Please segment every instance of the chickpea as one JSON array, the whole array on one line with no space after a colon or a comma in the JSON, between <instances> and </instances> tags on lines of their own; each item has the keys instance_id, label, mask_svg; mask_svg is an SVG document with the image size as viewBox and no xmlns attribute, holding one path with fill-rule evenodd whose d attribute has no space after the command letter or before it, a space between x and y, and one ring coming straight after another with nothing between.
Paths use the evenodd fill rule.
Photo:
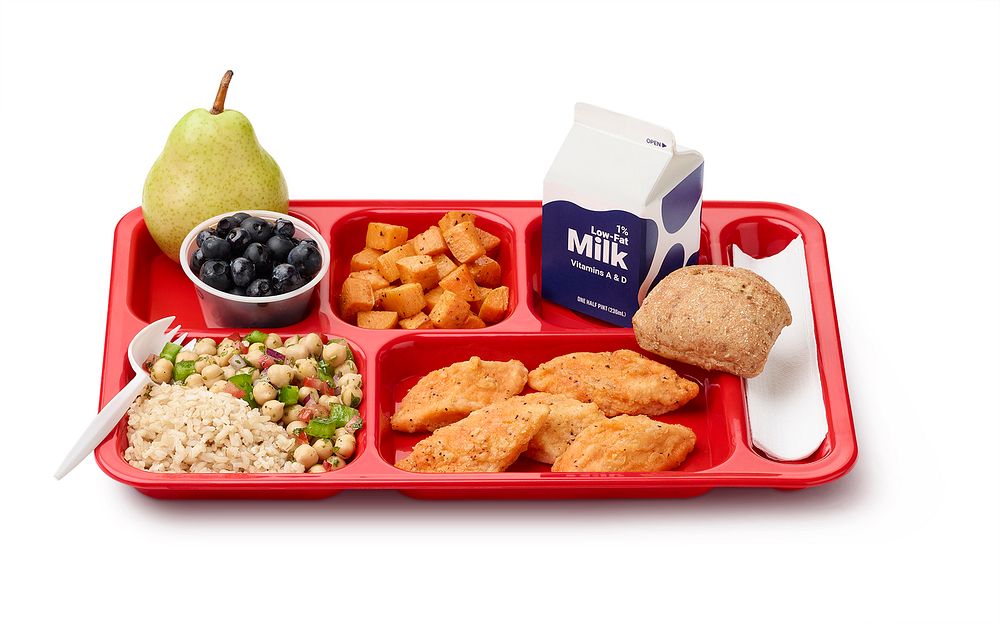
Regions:
<instances>
[{"instance_id":1,"label":"chickpea","mask_svg":"<svg viewBox=\"0 0 1000 624\"><path fill-rule=\"evenodd\" d=\"M316 464L319 459L317 451L311 446L307 444L303 444L296 448L293 454L294 459L307 468L308 468Z\"/></svg>"},{"instance_id":2,"label":"chickpea","mask_svg":"<svg viewBox=\"0 0 1000 624\"><path fill-rule=\"evenodd\" d=\"M284 341L283 346L288 347L297 344L299 340L299 335L294 335L289 337Z\"/></svg>"},{"instance_id":3,"label":"chickpea","mask_svg":"<svg viewBox=\"0 0 1000 624\"><path fill-rule=\"evenodd\" d=\"M224 380L218 380L213 382L209 389L210 392L215 393L219 393L223 391L227 386L228 382Z\"/></svg>"},{"instance_id":4,"label":"chickpea","mask_svg":"<svg viewBox=\"0 0 1000 624\"><path fill-rule=\"evenodd\" d=\"M297 436L300 432L306 428L307 423L299 420L294 420L286 425L286 430L289 435L293 436Z\"/></svg>"},{"instance_id":5,"label":"chickpea","mask_svg":"<svg viewBox=\"0 0 1000 624\"><path fill-rule=\"evenodd\" d=\"M214 356L200 356L195 362L195 371L198 373L202 373L204 368L210 364L214 363Z\"/></svg>"},{"instance_id":6,"label":"chickpea","mask_svg":"<svg viewBox=\"0 0 1000 624\"><path fill-rule=\"evenodd\" d=\"M308 403L310 399L317 402L319 398L319 392L314 388L304 386L299 388L298 393L298 402L304 405Z\"/></svg>"},{"instance_id":7,"label":"chickpea","mask_svg":"<svg viewBox=\"0 0 1000 624\"><path fill-rule=\"evenodd\" d=\"M248 348L248 354L252 352L258 352L262 354L266 353L267 346L263 343L252 343Z\"/></svg>"},{"instance_id":8,"label":"chickpea","mask_svg":"<svg viewBox=\"0 0 1000 624\"><path fill-rule=\"evenodd\" d=\"M274 364L267 369L267 380L276 388L283 388L291 383L292 379L292 367L282 364Z\"/></svg>"},{"instance_id":9,"label":"chickpea","mask_svg":"<svg viewBox=\"0 0 1000 624\"><path fill-rule=\"evenodd\" d=\"M340 383L343 387L351 386L360 388L362 384L362 378L360 374L354 373L343 374L341 378Z\"/></svg>"},{"instance_id":10,"label":"chickpea","mask_svg":"<svg viewBox=\"0 0 1000 624\"><path fill-rule=\"evenodd\" d=\"M362 399L362 393L359 388L352 386L347 386L341 390L340 396L340 400L344 405L353 406L359 405Z\"/></svg>"},{"instance_id":11,"label":"chickpea","mask_svg":"<svg viewBox=\"0 0 1000 624\"><path fill-rule=\"evenodd\" d=\"M347 360L335 368L334 372L342 375L349 374L353 374L358 372L358 370L355 362L351 360Z\"/></svg>"},{"instance_id":12,"label":"chickpea","mask_svg":"<svg viewBox=\"0 0 1000 624\"><path fill-rule=\"evenodd\" d=\"M312 445L316 451L320 460L325 460L334 454L334 445L331 440L323 438L318 438Z\"/></svg>"},{"instance_id":13,"label":"chickpea","mask_svg":"<svg viewBox=\"0 0 1000 624\"><path fill-rule=\"evenodd\" d=\"M252 350L243 356L247 363L256 368L259 369L261 365L260 363L264 353L258 350Z\"/></svg>"},{"instance_id":14,"label":"chickpea","mask_svg":"<svg viewBox=\"0 0 1000 624\"><path fill-rule=\"evenodd\" d=\"M221 368L224 378L228 380L236 374L236 369L232 366L226 366Z\"/></svg>"},{"instance_id":15,"label":"chickpea","mask_svg":"<svg viewBox=\"0 0 1000 624\"><path fill-rule=\"evenodd\" d=\"M312 356L319 356L322 354L323 344L321 337L316 333L309 333L300 340L298 344L304 346Z\"/></svg>"},{"instance_id":16,"label":"chickpea","mask_svg":"<svg viewBox=\"0 0 1000 624\"><path fill-rule=\"evenodd\" d=\"M150 372L150 376L153 381L157 383L163 383L168 382L172 379L173 369L173 363L169 360L165 358L160 358L152 365Z\"/></svg>"},{"instance_id":17,"label":"chickpea","mask_svg":"<svg viewBox=\"0 0 1000 624\"><path fill-rule=\"evenodd\" d=\"M337 396L329 395L324 395L319 397L318 402L321 405L329 409L333 405L341 403L341 399Z\"/></svg>"},{"instance_id":18,"label":"chickpea","mask_svg":"<svg viewBox=\"0 0 1000 624\"><path fill-rule=\"evenodd\" d=\"M265 341L264 345L268 348L273 350L284 345L279 335L274 333L269 333Z\"/></svg>"},{"instance_id":19,"label":"chickpea","mask_svg":"<svg viewBox=\"0 0 1000 624\"><path fill-rule=\"evenodd\" d=\"M195 346L195 353L200 356L205 355L216 355L217 351L217 346L216 341L210 338L203 338L198 340Z\"/></svg>"},{"instance_id":20,"label":"chickpea","mask_svg":"<svg viewBox=\"0 0 1000 624\"><path fill-rule=\"evenodd\" d=\"M197 353L193 351L180 351L175 358L175 363L186 361L195 361L200 357Z\"/></svg>"},{"instance_id":21,"label":"chickpea","mask_svg":"<svg viewBox=\"0 0 1000 624\"><path fill-rule=\"evenodd\" d=\"M323 473L327 472L326 468L321 463L317 463L309 468L306 472L309 473Z\"/></svg>"},{"instance_id":22,"label":"chickpea","mask_svg":"<svg viewBox=\"0 0 1000 624\"><path fill-rule=\"evenodd\" d=\"M322 358L331 366L336 367L344 363L347 359L347 346L342 343L334 342L323 346Z\"/></svg>"},{"instance_id":23,"label":"chickpea","mask_svg":"<svg viewBox=\"0 0 1000 624\"><path fill-rule=\"evenodd\" d=\"M284 405L280 402L276 400L270 400L263 404L260 409L262 414L272 422L276 422L282 419L284 412Z\"/></svg>"},{"instance_id":24,"label":"chickpea","mask_svg":"<svg viewBox=\"0 0 1000 624\"><path fill-rule=\"evenodd\" d=\"M303 379L318 376L318 369L315 361L311 359L303 359L297 361L295 366L298 378Z\"/></svg>"},{"instance_id":25,"label":"chickpea","mask_svg":"<svg viewBox=\"0 0 1000 624\"><path fill-rule=\"evenodd\" d=\"M347 465L346 461L335 455L325 460L328 466L328 471L334 471L339 470L343 468Z\"/></svg>"},{"instance_id":26,"label":"chickpea","mask_svg":"<svg viewBox=\"0 0 1000 624\"><path fill-rule=\"evenodd\" d=\"M229 365L230 358L239 351L233 345L228 347L219 347L216 356L216 362L221 366Z\"/></svg>"},{"instance_id":27,"label":"chickpea","mask_svg":"<svg viewBox=\"0 0 1000 624\"><path fill-rule=\"evenodd\" d=\"M193 373L188 376L185 380L185 385L188 387L200 387L204 386L204 380L203 376L197 373Z\"/></svg>"},{"instance_id":28,"label":"chickpea","mask_svg":"<svg viewBox=\"0 0 1000 624\"><path fill-rule=\"evenodd\" d=\"M233 347L236 343L232 339L227 337L218 343L218 348L227 347Z\"/></svg>"},{"instance_id":29,"label":"chickpea","mask_svg":"<svg viewBox=\"0 0 1000 624\"><path fill-rule=\"evenodd\" d=\"M346 433L337 437L334 443L336 455L346 460L354 454L356 447L356 441L355 436L349 433Z\"/></svg>"},{"instance_id":30,"label":"chickpea","mask_svg":"<svg viewBox=\"0 0 1000 624\"><path fill-rule=\"evenodd\" d=\"M211 382L214 380L223 376L223 368L216 364L209 364L202 369L201 374L205 380Z\"/></svg>"},{"instance_id":31,"label":"chickpea","mask_svg":"<svg viewBox=\"0 0 1000 624\"><path fill-rule=\"evenodd\" d=\"M299 412L302 410L302 406L296 405L285 408L283 417L281 422L286 426L293 422L297 421Z\"/></svg>"},{"instance_id":32,"label":"chickpea","mask_svg":"<svg viewBox=\"0 0 1000 624\"><path fill-rule=\"evenodd\" d=\"M269 383L265 381L260 381L253 386L253 397L256 402L261 405L277 397L277 390Z\"/></svg>"},{"instance_id":33,"label":"chickpea","mask_svg":"<svg viewBox=\"0 0 1000 624\"><path fill-rule=\"evenodd\" d=\"M348 430L344 427L340 427L336 429L332 438L332 440L336 440L338 437L349 434Z\"/></svg>"},{"instance_id":34,"label":"chickpea","mask_svg":"<svg viewBox=\"0 0 1000 624\"><path fill-rule=\"evenodd\" d=\"M301 344L296 344L285 348L286 352L287 358L293 362L310 357L309 356L309 352L307 348Z\"/></svg>"}]
</instances>

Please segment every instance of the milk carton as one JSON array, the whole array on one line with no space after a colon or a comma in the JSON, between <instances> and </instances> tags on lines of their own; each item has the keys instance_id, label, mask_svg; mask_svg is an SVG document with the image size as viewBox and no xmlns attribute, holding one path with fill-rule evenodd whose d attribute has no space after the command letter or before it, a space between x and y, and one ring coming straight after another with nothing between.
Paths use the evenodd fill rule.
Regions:
<instances>
[{"instance_id":1,"label":"milk carton","mask_svg":"<svg viewBox=\"0 0 1000 624\"><path fill-rule=\"evenodd\" d=\"M545 299L615 325L630 327L632 317L650 288L671 271L697 262L699 253L703 168L703 157L697 152L677 146L670 130L586 104L576 104L575 122L545 179L543 191L542 254L542 295Z\"/></svg>"}]
</instances>

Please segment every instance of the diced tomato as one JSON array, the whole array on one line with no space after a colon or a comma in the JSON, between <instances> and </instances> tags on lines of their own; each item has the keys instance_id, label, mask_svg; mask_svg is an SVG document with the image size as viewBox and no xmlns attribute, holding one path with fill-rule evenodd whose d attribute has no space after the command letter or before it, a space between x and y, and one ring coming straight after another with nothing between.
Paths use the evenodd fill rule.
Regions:
<instances>
[{"instance_id":1,"label":"diced tomato","mask_svg":"<svg viewBox=\"0 0 1000 624\"><path fill-rule=\"evenodd\" d=\"M274 359L267 355L263 355L259 360L260 368L263 370L267 370L268 368L276 363Z\"/></svg>"},{"instance_id":2,"label":"diced tomato","mask_svg":"<svg viewBox=\"0 0 1000 624\"><path fill-rule=\"evenodd\" d=\"M295 439L303 444L308 444L308 437L304 429L300 429Z\"/></svg>"},{"instance_id":3,"label":"diced tomato","mask_svg":"<svg viewBox=\"0 0 1000 624\"><path fill-rule=\"evenodd\" d=\"M315 389L321 394L326 395L334 395L334 390L332 386L326 382L317 378L306 378L302 384L303 386Z\"/></svg>"},{"instance_id":4,"label":"diced tomato","mask_svg":"<svg viewBox=\"0 0 1000 624\"><path fill-rule=\"evenodd\" d=\"M232 341L238 343L242 342L242 338L238 332L234 332L227 337L227 338Z\"/></svg>"},{"instance_id":5,"label":"diced tomato","mask_svg":"<svg viewBox=\"0 0 1000 624\"><path fill-rule=\"evenodd\" d=\"M236 398L241 399L245 398L246 392L231 382L227 382L225 387L223 388L223 392L230 394Z\"/></svg>"}]
</instances>

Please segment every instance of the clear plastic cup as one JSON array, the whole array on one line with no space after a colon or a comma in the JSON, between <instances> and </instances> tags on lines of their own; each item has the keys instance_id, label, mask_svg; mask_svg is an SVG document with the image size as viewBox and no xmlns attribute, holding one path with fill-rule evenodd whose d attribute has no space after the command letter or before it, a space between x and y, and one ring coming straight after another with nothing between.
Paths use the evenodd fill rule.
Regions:
<instances>
[{"instance_id":1,"label":"clear plastic cup","mask_svg":"<svg viewBox=\"0 0 1000 624\"><path fill-rule=\"evenodd\" d=\"M317 286L327 273L330 265L330 251L326 242L314 228L296 217L271 211L246 210L241 212L273 222L277 218L287 219L295 226L295 238L310 238L316 242L322 257L322 266L319 272L302 287L292 292L264 297L239 296L215 289L202 282L190 267L190 261L197 248L195 240L199 232L214 226L223 218L237 213L233 212L218 215L204 221L194 228L183 240L180 250L181 265L185 274L194 285L208 327L261 328L275 328L296 324L308 315L313 294Z\"/></svg>"}]
</instances>

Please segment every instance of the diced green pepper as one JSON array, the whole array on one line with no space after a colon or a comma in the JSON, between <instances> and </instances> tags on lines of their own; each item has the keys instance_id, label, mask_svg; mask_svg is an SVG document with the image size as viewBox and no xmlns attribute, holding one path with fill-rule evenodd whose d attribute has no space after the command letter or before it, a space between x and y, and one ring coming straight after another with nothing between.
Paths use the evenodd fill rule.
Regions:
<instances>
[{"instance_id":1,"label":"diced green pepper","mask_svg":"<svg viewBox=\"0 0 1000 624\"><path fill-rule=\"evenodd\" d=\"M292 385L287 385L278 390L278 400L286 406L295 406L298 402L298 395L299 387Z\"/></svg>"},{"instance_id":2,"label":"diced green pepper","mask_svg":"<svg viewBox=\"0 0 1000 624\"><path fill-rule=\"evenodd\" d=\"M163 348L159 356L168 360L172 363L174 363L177 355L181 349L181 345L172 342L168 342Z\"/></svg>"},{"instance_id":3,"label":"diced green pepper","mask_svg":"<svg viewBox=\"0 0 1000 624\"><path fill-rule=\"evenodd\" d=\"M244 400L252 407L258 407L253 397L253 379L251 374L238 374L229 378L228 381L245 392Z\"/></svg>"},{"instance_id":4,"label":"diced green pepper","mask_svg":"<svg viewBox=\"0 0 1000 624\"><path fill-rule=\"evenodd\" d=\"M330 414L329 418L335 423L337 428L346 426L351 419L359 414L358 410L352 407L340 404L332 404L330 407Z\"/></svg>"},{"instance_id":5,"label":"diced green pepper","mask_svg":"<svg viewBox=\"0 0 1000 624\"><path fill-rule=\"evenodd\" d=\"M264 343L267 338L267 334L259 330L254 330L246 336L246 341L252 344L255 343Z\"/></svg>"},{"instance_id":6,"label":"diced green pepper","mask_svg":"<svg viewBox=\"0 0 1000 624\"><path fill-rule=\"evenodd\" d=\"M333 377L325 360L321 358L317 361L317 377L321 380L330 384L334 383L333 382Z\"/></svg>"},{"instance_id":7,"label":"diced green pepper","mask_svg":"<svg viewBox=\"0 0 1000 624\"><path fill-rule=\"evenodd\" d=\"M315 418L310 420L307 425L305 431L306 435L318 438L332 438L335 434L337 424L332 416L327 418Z\"/></svg>"},{"instance_id":8,"label":"diced green pepper","mask_svg":"<svg viewBox=\"0 0 1000 624\"><path fill-rule=\"evenodd\" d=\"M189 360L186 361L178 362L174 365L173 376L174 381L179 382L184 382L186 378L195 372L195 361Z\"/></svg>"}]
</instances>

